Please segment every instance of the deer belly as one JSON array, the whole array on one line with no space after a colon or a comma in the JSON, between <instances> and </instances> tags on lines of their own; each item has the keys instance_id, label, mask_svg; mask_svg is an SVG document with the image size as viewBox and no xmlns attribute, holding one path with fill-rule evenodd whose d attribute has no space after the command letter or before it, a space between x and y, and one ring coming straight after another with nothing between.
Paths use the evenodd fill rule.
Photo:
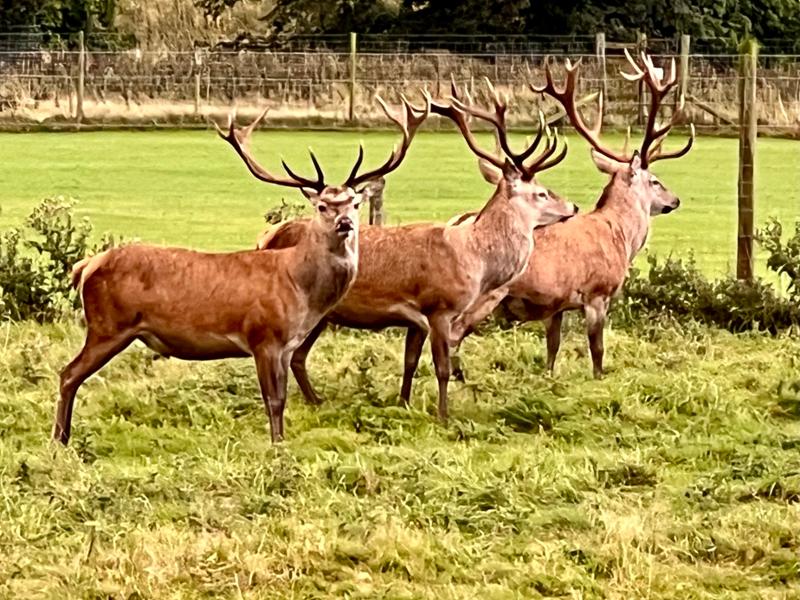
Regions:
<instances>
[{"instance_id":1,"label":"deer belly","mask_svg":"<svg viewBox=\"0 0 800 600\"><path fill-rule=\"evenodd\" d=\"M166 357L173 357L188 360L210 360L226 358L246 357L251 354L247 343L242 334L238 333L223 334L205 331L198 331L175 333L154 332L144 331L139 334L139 339L152 350Z\"/></svg>"}]
</instances>

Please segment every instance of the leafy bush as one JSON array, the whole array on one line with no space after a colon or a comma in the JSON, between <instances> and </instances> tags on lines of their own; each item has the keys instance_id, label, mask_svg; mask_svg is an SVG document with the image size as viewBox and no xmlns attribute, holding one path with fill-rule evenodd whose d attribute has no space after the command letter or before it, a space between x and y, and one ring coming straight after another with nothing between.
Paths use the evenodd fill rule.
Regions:
<instances>
[{"instance_id":1,"label":"leafy bush","mask_svg":"<svg viewBox=\"0 0 800 600\"><path fill-rule=\"evenodd\" d=\"M757 233L757 239L759 243L769 254L766 266L780 275L788 277L788 291L796 302L800 302L800 219L795 224L794 235L785 242L782 241L783 235L783 229L781 223L775 219L771 219L765 228Z\"/></svg>"},{"instance_id":2,"label":"leafy bush","mask_svg":"<svg viewBox=\"0 0 800 600\"><path fill-rule=\"evenodd\" d=\"M800 324L800 305L795 298L781 296L772 285L758 278L750 283L730 277L710 281L698 269L692 255L687 260L670 257L661 263L656 256L648 256L650 268L646 277L634 268L625 284L623 296L615 308L624 320L648 319L665 316L680 321L694 321L738 332L755 329L775 333ZM778 240L770 237L772 246L765 246L770 254L767 264L771 269L794 277L791 290L797 295L797 257L782 251L780 239L780 226L777 225ZM800 248L800 236L796 236L787 244L791 249Z\"/></svg>"},{"instance_id":3,"label":"leafy bush","mask_svg":"<svg viewBox=\"0 0 800 600\"><path fill-rule=\"evenodd\" d=\"M53 321L64 316L76 307L77 295L71 286L70 275L72 266L87 255L114 246L114 239L105 235L98 247L90 247L89 242L92 227L88 219L76 220L73 213L74 200L59 195L42 201L27 218L23 227L15 228L0 234L0 317L13 320L34 319L41 322Z\"/></svg>"}]
</instances>

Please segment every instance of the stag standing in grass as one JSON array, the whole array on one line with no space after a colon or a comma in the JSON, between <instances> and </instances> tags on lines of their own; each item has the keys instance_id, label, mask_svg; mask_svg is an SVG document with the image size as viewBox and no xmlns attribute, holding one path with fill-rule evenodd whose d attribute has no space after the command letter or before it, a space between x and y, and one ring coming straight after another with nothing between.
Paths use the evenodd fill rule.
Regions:
<instances>
[{"instance_id":1,"label":"stag standing in grass","mask_svg":"<svg viewBox=\"0 0 800 600\"><path fill-rule=\"evenodd\" d=\"M666 81L660 75L651 58L643 53L639 64L626 52L633 74L621 73L628 81L645 82L650 94L647 122L641 147L631 154L614 151L602 145L599 139L603 108L601 95L594 128L588 127L578 111L575 98L579 65L566 62L566 82L560 91L554 84L549 64L546 69L546 83L541 87L531 86L534 91L549 95L561 104L576 131L589 142L593 159L598 169L611 176L593 211L534 232L536 249L524 274L510 285L502 310L517 319L525 321L544 320L546 328L547 368L552 372L560 344L563 313L569 310L583 310L586 320L586 326L595 377L602 377L604 351L603 332L610 301L622 288L631 263L647 240L652 216L669 213L678 208L680 202L648 168L654 161L683 156L690 150L694 140L694 127L687 144L677 152L662 152L662 145L671 128L681 117L683 98L668 123L657 126L657 116L662 103L677 82L674 59ZM470 324L478 323L480 317L470 319Z\"/></svg>"},{"instance_id":2,"label":"stag standing in grass","mask_svg":"<svg viewBox=\"0 0 800 600\"><path fill-rule=\"evenodd\" d=\"M428 115L429 105L420 111L404 101L402 117L394 117L382 102L386 114L402 129L403 141L382 166L374 170L358 175L363 157L363 148L346 182L340 186L328 186L317 159L311 154L317 177L313 180L297 175L283 163L289 177L274 176L257 163L248 150L249 136L267 111L245 129L236 129L231 118L228 131L218 133L234 148L254 176L264 182L299 189L312 203L315 213L302 240L295 247L272 251L250 251L215 254L137 244L113 249L78 263L73 270L73 283L80 289L87 325L87 335L83 349L61 373L60 394L52 437L64 444L68 443L74 397L81 383L137 338L159 354L190 360L202 360L253 356L268 417L273 442L284 438L283 417L289 361L293 351L349 289L356 275L358 260L358 210L361 186L398 168L418 128Z\"/></svg>"},{"instance_id":3,"label":"stag standing in grass","mask_svg":"<svg viewBox=\"0 0 800 600\"><path fill-rule=\"evenodd\" d=\"M392 326L407 327L406 359L400 396L406 404L410 398L412 378L425 340L429 333L439 393L438 414L443 422L448 418L447 389L450 373L450 349L453 333L451 327L463 312L476 309L496 290L519 276L525 268L533 247L532 228L570 217L577 211L575 206L551 195L535 178L536 174L559 163L566 154L566 147L557 154L559 140L547 130L545 148L535 155L546 129L543 123L535 140L521 153L514 152L507 142L505 120L506 104L493 89L495 110L488 112L455 100L447 105L431 102L431 111L454 121L472 152L499 171L501 176L493 180L497 185L495 192L472 223L456 226L421 224L398 227L362 227L360 236L361 250L356 281L340 303L311 333L292 357L291 368L307 401L314 404L321 401L309 381L306 369L307 355L327 323L354 328L378 330ZM305 234L305 222L293 221L274 229L258 243L262 248L281 248L296 244ZM501 142L503 154L498 156L479 147L469 127L469 116L490 123Z\"/></svg>"}]
</instances>

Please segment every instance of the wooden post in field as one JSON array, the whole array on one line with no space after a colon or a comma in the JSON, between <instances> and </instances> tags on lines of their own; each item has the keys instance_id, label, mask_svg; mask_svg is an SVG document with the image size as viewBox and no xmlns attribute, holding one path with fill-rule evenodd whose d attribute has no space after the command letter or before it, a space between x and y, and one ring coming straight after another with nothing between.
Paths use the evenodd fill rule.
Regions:
<instances>
[{"instance_id":1,"label":"wooden post in field","mask_svg":"<svg viewBox=\"0 0 800 600\"><path fill-rule=\"evenodd\" d=\"M198 116L200 112L201 96L201 81L202 59L199 49L195 51L194 58L195 75L194 80L194 114Z\"/></svg>"},{"instance_id":2,"label":"wooden post in field","mask_svg":"<svg viewBox=\"0 0 800 600\"><path fill-rule=\"evenodd\" d=\"M596 35L596 57L600 71L601 81L601 89L603 100L607 102L608 98L607 79L606 45L605 32L598 32Z\"/></svg>"},{"instance_id":3,"label":"wooden post in field","mask_svg":"<svg viewBox=\"0 0 800 600\"><path fill-rule=\"evenodd\" d=\"M355 119L356 82L357 60L357 36L355 32L350 32L350 78L349 101L349 110L348 114L349 120L352 123Z\"/></svg>"},{"instance_id":4,"label":"wooden post in field","mask_svg":"<svg viewBox=\"0 0 800 600\"><path fill-rule=\"evenodd\" d=\"M83 105L84 99L85 71L86 60L85 53L85 45L84 32L80 31L78 34L79 49L78 62L78 71L76 95L76 121L79 125L84 118L84 109Z\"/></svg>"},{"instance_id":5,"label":"wooden post in field","mask_svg":"<svg viewBox=\"0 0 800 600\"><path fill-rule=\"evenodd\" d=\"M688 86L690 70L689 67L690 47L691 39L689 35L683 34L680 39L680 72L679 97L686 97L688 94Z\"/></svg>"},{"instance_id":6,"label":"wooden post in field","mask_svg":"<svg viewBox=\"0 0 800 600\"><path fill-rule=\"evenodd\" d=\"M757 131L757 75L758 45L754 39L749 38L742 44L740 60L739 85L739 153L737 265L737 278L749 281L753 278L754 207L755 193L754 179Z\"/></svg>"},{"instance_id":7,"label":"wooden post in field","mask_svg":"<svg viewBox=\"0 0 800 600\"><path fill-rule=\"evenodd\" d=\"M645 101L644 82L640 79L638 83L637 100L637 125L642 126L644 123L644 111ZM637 31L636 54L637 56L647 51L647 35L640 31Z\"/></svg>"},{"instance_id":8,"label":"wooden post in field","mask_svg":"<svg viewBox=\"0 0 800 600\"><path fill-rule=\"evenodd\" d=\"M364 194L368 197L369 203L369 224L372 225L382 226L385 221L385 215L383 209L383 194L385 187L385 179L381 176L379 179L370 181L368 185L364 188Z\"/></svg>"}]
</instances>

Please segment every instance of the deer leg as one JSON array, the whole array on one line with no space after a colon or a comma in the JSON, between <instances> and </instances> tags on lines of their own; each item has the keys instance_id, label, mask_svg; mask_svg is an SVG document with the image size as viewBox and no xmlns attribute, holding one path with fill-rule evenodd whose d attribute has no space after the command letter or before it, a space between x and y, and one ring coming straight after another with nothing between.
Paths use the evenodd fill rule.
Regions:
<instances>
[{"instance_id":1,"label":"deer leg","mask_svg":"<svg viewBox=\"0 0 800 600\"><path fill-rule=\"evenodd\" d=\"M473 331L475 326L487 318L507 295L508 287L501 287L485 294L477 299L473 304L455 319L452 324L451 342L451 346L456 346L460 344L463 339Z\"/></svg>"},{"instance_id":2,"label":"deer leg","mask_svg":"<svg viewBox=\"0 0 800 600\"><path fill-rule=\"evenodd\" d=\"M608 302L604 299L598 299L588 304L584 307L589 344L593 365L593 373L595 378L598 379L602 377L603 373L604 344L604 328L608 306Z\"/></svg>"},{"instance_id":3,"label":"deer leg","mask_svg":"<svg viewBox=\"0 0 800 600\"><path fill-rule=\"evenodd\" d=\"M445 424L448 419L448 407L447 403L448 385L450 374L450 348L451 334L449 317L438 316L431 319L431 347L438 386L439 397L438 412L439 419Z\"/></svg>"},{"instance_id":4,"label":"deer leg","mask_svg":"<svg viewBox=\"0 0 800 600\"><path fill-rule=\"evenodd\" d=\"M404 405L408 405L410 400L413 377L417 368L427 334L425 330L415 326L410 326L407 331L405 344L404 363L404 369L400 395Z\"/></svg>"},{"instance_id":5,"label":"deer leg","mask_svg":"<svg viewBox=\"0 0 800 600\"><path fill-rule=\"evenodd\" d=\"M52 435L52 439L66 445L70 438L72 414L75 396L78 389L86 379L103 367L108 361L127 347L135 337L126 332L113 337L101 337L89 330L83 347L79 354L63 369L60 375L60 395L57 407Z\"/></svg>"},{"instance_id":6,"label":"deer leg","mask_svg":"<svg viewBox=\"0 0 800 600\"><path fill-rule=\"evenodd\" d=\"M559 350L561 341L561 333L563 317L563 312L558 312L545 320L547 359L546 358L547 369L551 374L553 373L557 354Z\"/></svg>"},{"instance_id":7,"label":"deer leg","mask_svg":"<svg viewBox=\"0 0 800 600\"><path fill-rule=\"evenodd\" d=\"M270 425L271 439L274 444L284 439L283 414L285 406L287 373L290 356L277 347L261 347L252 352L255 359L258 378L262 395Z\"/></svg>"},{"instance_id":8,"label":"deer leg","mask_svg":"<svg viewBox=\"0 0 800 600\"><path fill-rule=\"evenodd\" d=\"M308 355L316 341L327 326L327 322L323 319L317 326L313 328L301 345L296 349L291 358L291 370L295 378L307 404L320 405L323 401L321 397L317 394L309 380L306 368L306 361Z\"/></svg>"}]
</instances>

